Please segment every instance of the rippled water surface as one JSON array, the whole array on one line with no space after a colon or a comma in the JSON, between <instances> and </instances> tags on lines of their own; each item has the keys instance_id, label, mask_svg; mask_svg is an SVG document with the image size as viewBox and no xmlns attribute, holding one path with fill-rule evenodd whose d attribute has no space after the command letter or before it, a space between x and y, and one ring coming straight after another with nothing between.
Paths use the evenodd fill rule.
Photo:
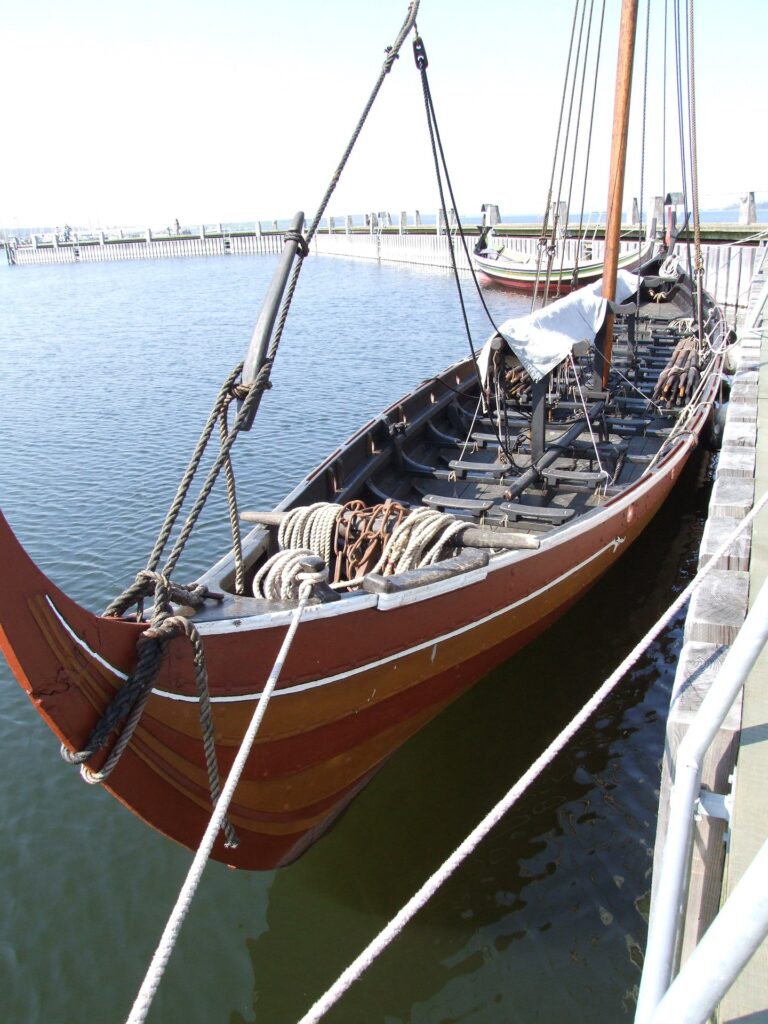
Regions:
<instances>
[{"instance_id":1,"label":"rippled water surface","mask_svg":"<svg viewBox=\"0 0 768 1024\"><path fill-rule=\"evenodd\" d=\"M691 573L707 498L707 467L700 459L647 533L582 603L523 653L490 675L407 744L360 795L333 830L297 863L278 872L247 874L209 865L150 1015L154 1024L286 1024L297 1019L527 767L660 613ZM0 269L0 505L42 568L73 597L100 610L144 564L180 474L222 379L243 356L274 258L240 257ZM422 1024L631 1020L644 940L663 728L681 630L679 619L644 657L614 696L394 944L326 1018L338 1024L411 1022ZM124 1021L189 864L191 855L154 832L60 761L56 744L2 662L0 669L0 1019L5 1024ZM467 343L449 275L312 256L303 272L269 394L235 461L242 507L267 508L363 421L422 379L465 353ZM208 564L227 546L221 501L215 501L179 578ZM498 319L527 309L525 301L489 290L488 301ZM489 331L477 301L469 301L470 320L480 343Z\"/></svg>"}]
</instances>

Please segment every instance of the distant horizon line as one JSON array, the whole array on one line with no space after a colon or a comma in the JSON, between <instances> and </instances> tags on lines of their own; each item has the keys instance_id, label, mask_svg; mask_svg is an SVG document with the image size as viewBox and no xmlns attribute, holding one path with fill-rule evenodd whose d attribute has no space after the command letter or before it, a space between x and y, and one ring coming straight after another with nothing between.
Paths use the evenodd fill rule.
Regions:
<instances>
[{"instance_id":1,"label":"distant horizon line","mask_svg":"<svg viewBox=\"0 0 768 1024\"><path fill-rule=\"evenodd\" d=\"M80 224L73 225L66 221L62 224L10 225L0 225L0 231L8 235L23 233L52 233L67 230L80 233L113 230L164 230L146 222L110 222L104 225ZM179 222L179 229L187 231L191 228L233 227L245 225L288 223L291 216L229 220L212 220L204 219ZM533 224L543 222L542 214L527 211L519 213L500 213L500 224L512 222ZM372 212L378 216L386 213L394 219L400 215L388 210L372 210L351 214L329 214L338 222L350 216L357 221L364 221ZM701 214L739 211L740 203L732 203L720 206L701 207ZM417 212L422 220L436 221L438 214L434 212L423 213L415 211L407 211L409 224ZM471 223L482 218L481 214L460 214L461 223ZM606 210L590 211L589 220L596 216L599 221L605 218ZM768 210L768 201L756 201L756 209ZM569 223L581 219L581 214L571 213L568 218ZM173 228L176 222L175 218L170 225L166 224L163 228ZM626 220L631 216L628 212L623 214L622 219ZM327 222L328 214L322 220Z\"/></svg>"}]
</instances>

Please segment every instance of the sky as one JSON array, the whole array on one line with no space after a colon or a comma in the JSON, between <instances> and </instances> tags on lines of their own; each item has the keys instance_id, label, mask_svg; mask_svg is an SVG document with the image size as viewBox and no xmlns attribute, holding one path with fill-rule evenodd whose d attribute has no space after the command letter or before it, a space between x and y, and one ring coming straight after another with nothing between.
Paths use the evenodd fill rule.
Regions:
<instances>
[{"instance_id":1,"label":"sky","mask_svg":"<svg viewBox=\"0 0 768 1024\"><path fill-rule=\"evenodd\" d=\"M3 92L0 226L151 226L279 219L315 210L379 73L385 47L395 39L408 5L403 0L73 0L1 0ZM504 213L541 213L546 201L575 0L422 0L417 23L429 56L429 80L457 203L462 214L478 216L482 203L496 203ZM697 137L701 207L732 205L749 189L768 200L768 133L758 128L768 36L768 9L761 0L698 0L695 15ZM409 40L384 85L327 212L339 216L377 210L435 212L438 203L421 88ZM664 0L652 0L643 197L680 188L679 158L668 128L666 176L662 182L662 105ZM620 0L607 0L586 208L604 210ZM640 0L632 123L624 207L639 194L646 0ZM585 114L576 165L582 169L587 120ZM571 208L580 206L583 171L579 171ZM668 95L674 97L670 65Z\"/></svg>"}]
</instances>

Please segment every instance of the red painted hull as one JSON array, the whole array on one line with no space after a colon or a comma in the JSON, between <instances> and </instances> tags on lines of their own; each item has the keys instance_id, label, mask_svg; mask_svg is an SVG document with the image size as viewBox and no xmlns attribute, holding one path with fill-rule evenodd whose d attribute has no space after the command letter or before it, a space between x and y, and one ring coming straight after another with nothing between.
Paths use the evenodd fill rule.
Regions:
<instances>
[{"instance_id":1,"label":"red painted hull","mask_svg":"<svg viewBox=\"0 0 768 1024\"><path fill-rule=\"evenodd\" d=\"M271 868L292 861L323 832L387 757L434 715L496 665L514 654L580 598L637 536L664 501L695 443L690 435L664 459L664 468L582 521L544 541L538 551L512 552L447 588L423 588L404 596L363 594L359 601L319 606L302 622L243 778L235 794L230 816L241 840L238 849L228 851L219 839L212 856L240 868ZM144 625L94 615L72 602L37 569L0 515L0 559L13 586L0 588L0 641L17 678L49 726L70 749L80 749L105 706L134 664L136 639ZM173 641L135 736L105 787L154 828L192 848L198 845L211 811L200 733L191 658L186 640ZM220 769L227 774L285 633L288 612L277 620L265 616L203 625ZM104 755L90 762L97 768Z\"/></svg>"}]
</instances>

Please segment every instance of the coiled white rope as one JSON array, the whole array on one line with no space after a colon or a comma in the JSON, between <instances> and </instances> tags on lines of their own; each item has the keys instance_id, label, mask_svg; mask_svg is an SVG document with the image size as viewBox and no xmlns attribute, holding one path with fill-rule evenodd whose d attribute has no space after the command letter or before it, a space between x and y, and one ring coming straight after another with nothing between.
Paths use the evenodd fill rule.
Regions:
<instances>
[{"instance_id":1,"label":"coiled white rope","mask_svg":"<svg viewBox=\"0 0 768 1024\"><path fill-rule=\"evenodd\" d=\"M432 564L438 561L444 548L454 536L466 527L466 523L448 514L425 508L419 508L414 510L396 527L384 548L381 556L373 571L389 575Z\"/></svg>"},{"instance_id":2,"label":"coiled white rope","mask_svg":"<svg viewBox=\"0 0 768 1024\"><path fill-rule=\"evenodd\" d=\"M254 577L253 586L253 596L271 600L292 600L297 598L300 590L301 565L305 557L315 554L307 548L281 550L267 560Z\"/></svg>"},{"instance_id":3,"label":"coiled white rope","mask_svg":"<svg viewBox=\"0 0 768 1024\"><path fill-rule=\"evenodd\" d=\"M294 600L299 589L295 574L300 571L300 563L307 554L318 554L329 567L334 554L334 542L338 521L344 510L343 506L333 503L320 502L290 510L282 521L278 533L278 542L283 549L274 555L260 568L253 581L253 592L256 597L275 600ZM416 508L392 532L373 571L390 575L433 564L440 559L444 549L467 524L449 514L426 508Z\"/></svg>"},{"instance_id":4,"label":"coiled white rope","mask_svg":"<svg viewBox=\"0 0 768 1024\"><path fill-rule=\"evenodd\" d=\"M172 952L182 925L197 889L212 848L246 764L274 689L289 651L317 574L306 573L301 585L299 601L269 677L259 698L249 725L186 878L127 1020L127 1024L143 1024L146 1018Z\"/></svg>"},{"instance_id":5,"label":"coiled white rope","mask_svg":"<svg viewBox=\"0 0 768 1024\"><path fill-rule=\"evenodd\" d=\"M337 522L343 511L343 506L336 503L318 502L308 506L300 506L291 510L285 515L278 532L278 541L281 548L288 549L308 548L314 553L323 558L327 565L331 564Z\"/></svg>"},{"instance_id":6,"label":"coiled white rope","mask_svg":"<svg viewBox=\"0 0 768 1024\"><path fill-rule=\"evenodd\" d=\"M300 1020L297 1024L316 1024L402 930L405 926L510 809L590 717L689 598L691 594L768 502L768 490L759 501L664 613L571 721L457 848L339 977L336 981Z\"/></svg>"}]
</instances>

